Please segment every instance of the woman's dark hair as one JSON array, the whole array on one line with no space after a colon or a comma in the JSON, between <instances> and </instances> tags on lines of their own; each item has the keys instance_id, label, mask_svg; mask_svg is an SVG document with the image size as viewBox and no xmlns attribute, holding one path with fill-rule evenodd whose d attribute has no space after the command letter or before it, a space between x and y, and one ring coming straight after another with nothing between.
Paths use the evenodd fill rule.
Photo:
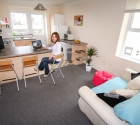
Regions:
<instances>
[{"instance_id":1,"label":"woman's dark hair","mask_svg":"<svg viewBox=\"0 0 140 125\"><path fill-rule=\"evenodd\" d=\"M56 43L57 42L60 42L60 37L58 33L57 32L53 32L55 33L52 33L51 38L52 43L53 41L52 40L52 36L55 35L57 39Z\"/></svg>"}]
</instances>

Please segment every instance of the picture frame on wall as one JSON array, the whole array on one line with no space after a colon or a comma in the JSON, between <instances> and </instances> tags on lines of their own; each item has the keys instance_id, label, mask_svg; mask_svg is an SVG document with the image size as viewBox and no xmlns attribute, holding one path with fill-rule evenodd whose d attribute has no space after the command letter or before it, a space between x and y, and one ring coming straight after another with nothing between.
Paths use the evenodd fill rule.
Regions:
<instances>
[{"instance_id":1,"label":"picture frame on wall","mask_svg":"<svg viewBox=\"0 0 140 125\"><path fill-rule=\"evenodd\" d=\"M78 15L74 16L74 25L77 26L83 26L83 15Z\"/></svg>"}]
</instances>

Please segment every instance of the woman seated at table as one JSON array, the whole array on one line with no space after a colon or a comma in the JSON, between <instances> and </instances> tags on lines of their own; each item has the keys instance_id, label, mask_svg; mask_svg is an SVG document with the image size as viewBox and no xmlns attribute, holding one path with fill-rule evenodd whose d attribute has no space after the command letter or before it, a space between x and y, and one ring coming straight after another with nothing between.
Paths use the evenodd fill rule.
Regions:
<instances>
[{"instance_id":1,"label":"woman seated at table","mask_svg":"<svg viewBox=\"0 0 140 125\"><path fill-rule=\"evenodd\" d=\"M49 65L47 64L53 64L53 61L55 65L57 63L58 63L62 60L60 59L55 60L55 62L54 62L54 58L52 58L56 55L60 54L61 52L60 35L59 37L59 34L57 32L53 32L55 33L52 33L51 38L51 42L52 40L53 46L51 47L47 47L49 48L42 47L42 49L51 49L52 51L52 53L50 57L46 57L42 58L42 60L39 66L38 67L39 70L45 70L44 78L45 76L46 78L49 73L51 71L49 69Z\"/></svg>"}]
</instances>

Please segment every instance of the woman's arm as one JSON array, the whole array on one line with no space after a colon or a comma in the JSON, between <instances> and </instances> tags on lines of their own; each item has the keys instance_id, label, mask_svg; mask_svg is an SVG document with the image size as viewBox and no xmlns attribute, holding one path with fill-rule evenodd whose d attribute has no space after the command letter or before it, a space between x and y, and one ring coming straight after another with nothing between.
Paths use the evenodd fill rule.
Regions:
<instances>
[{"instance_id":1,"label":"woman's arm","mask_svg":"<svg viewBox=\"0 0 140 125\"><path fill-rule=\"evenodd\" d=\"M51 47L53 46L49 47L42 46L42 49L47 49L51 50L53 48Z\"/></svg>"},{"instance_id":2,"label":"woman's arm","mask_svg":"<svg viewBox=\"0 0 140 125\"><path fill-rule=\"evenodd\" d=\"M52 47L45 48L47 47L42 46L42 49L47 50L48 49L52 49ZM49 60L51 60L53 56L53 55L52 53L49 57Z\"/></svg>"},{"instance_id":3,"label":"woman's arm","mask_svg":"<svg viewBox=\"0 0 140 125\"><path fill-rule=\"evenodd\" d=\"M47 48L43 46L42 45L42 49L49 49Z\"/></svg>"}]
</instances>

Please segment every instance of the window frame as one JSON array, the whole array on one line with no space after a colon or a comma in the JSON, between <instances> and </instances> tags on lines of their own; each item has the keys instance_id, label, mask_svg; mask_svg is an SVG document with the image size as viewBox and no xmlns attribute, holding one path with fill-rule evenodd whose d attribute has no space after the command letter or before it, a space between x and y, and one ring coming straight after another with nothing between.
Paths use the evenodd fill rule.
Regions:
<instances>
[{"instance_id":1,"label":"window frame","mask_svg":"<svg viewBox=\"0 0 140 125\"><path fill-rule=\"evenodd\" d=\"M31 16L32 15L42 15L42 20L43 18L42 22L43 20L43 30L44 30L43 34L34 34L37 35L45 35L46 34L45 25L45 17L43 13L30 13L30 19L31 18L33 18ZM30 27L32 27L32 35L33 33L33 26ZM32 19L31 19L31 25L32 25Z\"/></svg>"},{"instance_id":2,"label":"window frame","mask_svg":"<svg viewBox=\"0 0 140 125\"><path fill-rule=\"evenodd\" d=\"M133 13L130 13L130 15L128 21L127 27L125 31L125 35L124 35L124 38L122 43L121 51L120 52L121 57L124 57L124 59L132 60L131 61L134 60L134 62L140 62L140 59L138 59L128 56L128 55L124 54L124 50L125 50L125 42L126 42L127 34L128 34L128 32L139 32L140 33L140 28L138 29L138 28L132 28L132 24L134 19L134 15L135 13L138 13L138 12L133 12ZM140 56L140 53L139 53L139 56ZM140 12L139 12L140 13Z\"/></svg>"},{"instance_id":3,"label":"window frame","mask_svg":"<svg viewBox=\"0 0 140 125\"><path fill-rule=\"evenodd\" d=\"M27 22L28 32L23 33L25 34L29 34L30 32L28 21L28 17L26 12L16 11L11 11L10 14L10 19L11 24L12 32L13 33L14 28L12 20L12 15L11 14L14 13L25 13L26 14L26 18ZM20 35L19 33L18 35Z\"/></svg>"},{"instance_id":4,"label":"window frame","mask_svg":"<svg viewBox=\"0 0 140 125\"><path fill-rule=\"evenodd\" d=\"M23 33L23 35L26 34L33 34L34 36L33 32L32 21L31 17L32 13L34 15L42 15L43 19L43 30L44 30L43 34L34 34L37 36L45 35L46 33L46 31L45 26L46 28L45 21L45 13L41 12L36 12L22 11L16 10L13 10L9 11L11 25L12 31L13 34L13 26L11 13L25 13L26 15L28 28L28 32L27 33ZM19 33L18 35L20 35Z\"/></svg>"}]
</instances>

